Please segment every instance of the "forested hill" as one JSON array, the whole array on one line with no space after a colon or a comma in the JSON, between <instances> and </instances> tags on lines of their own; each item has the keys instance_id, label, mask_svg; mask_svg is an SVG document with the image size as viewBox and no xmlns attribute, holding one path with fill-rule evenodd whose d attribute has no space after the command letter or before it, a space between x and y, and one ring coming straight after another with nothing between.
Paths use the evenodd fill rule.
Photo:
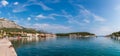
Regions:
<instances>
[{"instance_id":1,"label":"forested hill","mask_svg":"<svg viewBox=\"0 0 120 56\"><path fill-rule=\"evenodd\" d=\"M90 36L94 35L95 35L95 34L87 32L73 32L69 33L58 33L55 35L60 36L69 36L70 34L74 34L83 36L92 35Z\"/></svg>"},{"instance_id":2,"label":"forested hill","mask_svg":"<svg viewBox=\"0 0 120 56\"><path fill-rule=\"evenodd\" d=\"M116 32L111 33L113 34L108 35L108 37L120 37L120 31Z\"/></svg>"}]
</instances>

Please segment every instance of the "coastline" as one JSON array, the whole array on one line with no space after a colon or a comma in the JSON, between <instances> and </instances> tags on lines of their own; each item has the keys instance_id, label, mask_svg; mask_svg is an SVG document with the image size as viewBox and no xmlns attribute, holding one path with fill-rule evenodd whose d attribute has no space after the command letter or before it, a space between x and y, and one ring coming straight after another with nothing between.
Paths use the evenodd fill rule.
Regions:
<instances>
[{"instance_id":1,"label":"coastline","mask_svg":"<svg viewBox=\"0 0 120 56\"><path fill-rule=\"evenodd\" d=\"M8 39L4 38L2 39L0 39L0 54L1 52L0 56L17 56L17 55L13 46L12 45L12 44Z\"/></svg>"}]
</instances>

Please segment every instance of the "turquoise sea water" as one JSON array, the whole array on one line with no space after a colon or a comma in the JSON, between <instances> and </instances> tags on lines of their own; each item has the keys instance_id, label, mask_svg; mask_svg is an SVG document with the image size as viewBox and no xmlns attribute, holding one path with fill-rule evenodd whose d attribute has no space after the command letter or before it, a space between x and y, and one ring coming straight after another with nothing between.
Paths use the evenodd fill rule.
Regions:
<instances>
[{"instance_id":1,"label":"turquoise sea water","mask_svg":"<svg viewBox=\"0 0 120 56\"><path fill-rule=\"evenodd\" d=\"M47 39L39 39L39 41L37 40L38 41L34 40L33 41L23 40L25 41L21 40L13 41L12 42L15 47L16 51L18 55L19 56L120 56L120 41L118 39L114 39L103 37L99 37L95 38L97 37L85 38L77 38L61 37L57 37L59 38Z\"/></svg>"}]
</instances>

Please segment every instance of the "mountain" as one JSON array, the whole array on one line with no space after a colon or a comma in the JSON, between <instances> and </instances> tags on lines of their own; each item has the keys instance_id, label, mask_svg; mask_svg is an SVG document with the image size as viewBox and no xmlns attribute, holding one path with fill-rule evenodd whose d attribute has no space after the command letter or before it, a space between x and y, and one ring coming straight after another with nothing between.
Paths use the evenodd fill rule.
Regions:
<instances>
[{"instance_id":1,"label":"mountain","mask_svg":"<svg viewBox=\"0 0 120 56\"><path fill-rule=\"evenodd\" d=\"M9 19L1 18L0 19L0 28L16 28L21 29L24 28L18 25L13 21L7 20Z\"/></svg>"},{"instance_id":2,"label":"mountain","mask_svg":"<svg viewBox=\"0 0 120 56\"><path fill-rule=\"evenodd\" d=\"M27 28L20 26L13 21L3 18L0 18L0 33L1 31L1 30L7 33L14 32L20 32L33 33L48 33L43 31L42 31L31 28Z\"/></svg>"}]
</instances>

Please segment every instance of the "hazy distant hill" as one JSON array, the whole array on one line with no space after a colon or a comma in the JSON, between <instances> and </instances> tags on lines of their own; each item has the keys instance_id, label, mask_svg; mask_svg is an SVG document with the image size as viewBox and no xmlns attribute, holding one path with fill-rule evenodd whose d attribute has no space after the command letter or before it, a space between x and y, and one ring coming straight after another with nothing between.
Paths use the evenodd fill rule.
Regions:
<instances>
[{"instance_id":1,"label":"hazy distant hill","mask_svg":"<svg viewBox=\"0 0 120 56\"><path fill-rule=\"evenodd\" d=\"M13 21L8 20L3 18L0 18L0 28L16 28L21 29L24 28L18 25Z\"/></svg>"}]
</instances>

